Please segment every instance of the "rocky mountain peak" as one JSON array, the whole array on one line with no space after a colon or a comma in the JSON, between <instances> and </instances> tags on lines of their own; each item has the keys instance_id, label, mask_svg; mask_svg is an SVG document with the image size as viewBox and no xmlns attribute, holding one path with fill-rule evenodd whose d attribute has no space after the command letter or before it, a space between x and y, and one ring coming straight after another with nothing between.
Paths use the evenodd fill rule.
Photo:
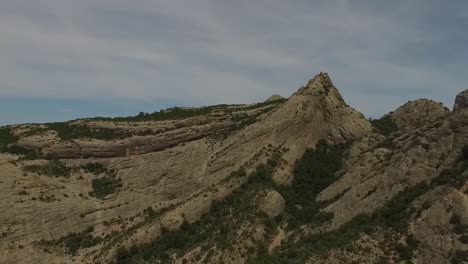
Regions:
<instances>
[{"instance_id":1,"label":"rocky mountain peak","mask_svg":"<svg viewBox=\"0 0 468 264\"><path fill-rule=\"evenodd\" d=\"M456 96L455 103L453 109L455 111L459 109L467 108L468 106L468 89L467 89L463 91Z\"/></svg>"},{"instance_id":2,"label":"rocky mountain peak","mask_svg":"<svg viewBox=\"0 0 468 264\"><path fill-rule=\"evenodd\" d=\"M306 86L300 88L294 95L301 95L308 96L306 95L319 96L328 96L330 95L336 97L340 102L345 103L344 100L338 90L334 85L328 73L322 72L316 75L310 80L308 82Z\"/></svg>"},{"instance_id":3,"label":"rocky mountain peak","mask_svg":"<svg viewBox=\"0 0 468 264\"><path fill-rule=\"evenodd\" d=\"M276 101L283 100L286 99L280 95L276 94L275 94L271 96L266 100L264 101L267 102L272 102Z\"/></svg>"},{"instance_id":4,"label":"rocky mountain peak","mask_svg":"<svg viewBox=\"0 0 468 264\"><path fill-rule=\"evenodd\" d=\"M432 100L424 99L420 99L413 101L409 101L392 113L390 115L395 124L401 129L409 128L410 129L423 126L429 124L439 121L447 117L450 113L449 109L445 108L442 103L436 102Z\"/></svg>"}]
</instances>

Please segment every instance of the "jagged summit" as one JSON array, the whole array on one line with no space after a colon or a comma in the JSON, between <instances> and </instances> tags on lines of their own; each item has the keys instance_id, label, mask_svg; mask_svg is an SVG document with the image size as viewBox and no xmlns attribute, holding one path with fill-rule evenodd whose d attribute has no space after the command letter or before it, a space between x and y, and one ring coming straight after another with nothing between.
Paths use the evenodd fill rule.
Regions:
<instances>
[{"instance_id":1,"label":"jagged summit","mask_svg":"<svg viewBox=\"0 0 468 264\"><path fill-rule=\"evenodd\" d=\"M299 89L294 95L315 95L313 96L331 95L335 97L340 101L344 103L345 102L338 90L334 85L328 73L321 72L313 77L315 78L310 79L307 84Z\"/></svg>"}]
</instances>

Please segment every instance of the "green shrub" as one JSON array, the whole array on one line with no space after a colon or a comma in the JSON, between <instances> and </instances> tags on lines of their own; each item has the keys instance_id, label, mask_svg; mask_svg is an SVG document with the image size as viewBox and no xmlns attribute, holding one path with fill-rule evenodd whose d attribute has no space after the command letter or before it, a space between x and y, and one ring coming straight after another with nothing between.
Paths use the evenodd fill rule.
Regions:
<instances>
[{"instance_id":1,"label":"green shrub","mask_svg":"<svg viewBox=\"0 0 468 264\"><path fill-rule=\"evenodd\" d=\"M466 262L467 260L468 262L468 251L457 250L452 256L450 260L450 263L455 264L461 264Z\"/></svg>"},{"instance_id":2,"label":"green shrub","mask_svg":"<svg viewBox=\"0 0 468 264\"><path fill-rule=\"evenodd\" d=\"M371 124L383 135L388 136L394 132L395 132L398 130L398 126L394 123L390 116L391 115L385 115L385 116L379 119L371 120Z\"/></svg>"},{"instance_id":3,"label":"green shrub","mask_svg":"<svg viewBox=\"0 0 468 264\"><path fill-rule=\"evenodd\" d=\"M413 256L413 250L408 246L400 243L396 245L396 250L400 258L404 260L411 260Z\"/></svg>"},{"instance_id":4,"label":"green shrub","mask_svg":"<svg viewBox=\"0 0 468 264\"><path fill-rule=\"evenodd\" d=\"M0 130L0 152L9 152L9 145L17 142L17 138L12 135L10 127L1 127Z\"/></svg>"},{"instance_id":5,"label":"green shrub","mask_svg":"<svg viewBox=\"0 0 468 264\"><path fill-rule=\"evenodd\" d=\"M95 174L93 175L99 176L97 175L108 173L108 169L102 164L98 162L91 162L86 164L81 166L81 167L85 172Z\"/></svg>"},{"instance_id":6,"label":"green shrub","mask_svg":"<svg viewBox=\"0 0 468 264\"><path fill-rule=\"evenodd\" d=\"M342 168L342 160L347 147L345 144L333 145L328 145L326 141L322 141L317 144L316 149L311 149L306 151L300 160L297 160L294 171L294 178L291 185L286 187L277 187L277 190L282 194L286 201L286 211L290 218L291 227L295 227L299 225L310 223L315 224L320 224L330 219L332 215L323 213L319 215L320 206L316 201L317 195L340 177L337 173Z\"/></svg>"},{"instance_id":7,"label":"green shrub","mask_svg":"<svg viewBox=\"0 0 468 264\"><path fill-rule=\"evenodd\" d=\"M462 156L463 160L467 160L468 162L468 145L467 145L463 147L462 150Z\"/></svg>"},{"instance_id":8,"label":"green shrub","mask_svg":"<svg viewBox=\"0 0 468 264\"><path fill-rule=\"evenodd\" d=\"M49 160L46 164L42 165L32 165L24 166L22 170L32 172L42 175L44 175L58 177L69 177L71 174L72 168L69 167L58 159L52 159L54 160Z\"/></svg>"},{"instance_id":9,"label":"green shrub","mask_svg":"<svg viewBox=\"0 0 468 264\"><path fill-rule=\"evenodd\" d=\"M88 193L90 194L89 195L100 199L104 199L107 195L114 193L117 189L123 186L120 178L106 176L104 177L97 178L92 180L92 185L93 191Z\"/></svg>"},{"instance_id":10,"label":"green shrub","mask_svg":"<svg viewBox=\"0 0 468 264\"><path fill-rule=\"evenodd\" d=\"M59 137L63 140L70 140L82 138L90 138L106 140L110 140L124 138L129 136L129 135L118 131L106 128L93 129L85 125L73 125L68 122L58 122L56 123L52 123L46 124L49 129L56 131Z\"/></svg>"},{"instance_id":11,"label":"green shrub","mask_svg":"<svg viewBox=\"0 0 468 264\"><path fill-rule=\"evenodd\" d=\"M43 246L60 246L65 248L68 254L75 255L80 249L93 247L98 244L102 241L102 237L94 237L91 233L95 229L89 226L85 231L78 233L71 233L57 240L51 240L47 241L45 240L41 240L40 243Z\"/></svg>"},{"instance_id":12,"label":"green shrub","mask_svg":"<svg viewBox=\"0 0 468 264\"><path fill-rule=\"evenodd\" d=\"M157 121L176 120L185 119L197 116L211 114L212 112L220 110L230 111L232 110L227 108L233 106L237 106L243 110L250 110L262 107L269 105L285 103L286 99L280 100L269 102L258 103L250 106L245 107L241 105L227 105L225 104L194 108L173 107L151 113L145 113L141 112L135 116L124 117L108 118L98 117L94 119L101 120L124 121Z\"/></svg>"}]
</instances>

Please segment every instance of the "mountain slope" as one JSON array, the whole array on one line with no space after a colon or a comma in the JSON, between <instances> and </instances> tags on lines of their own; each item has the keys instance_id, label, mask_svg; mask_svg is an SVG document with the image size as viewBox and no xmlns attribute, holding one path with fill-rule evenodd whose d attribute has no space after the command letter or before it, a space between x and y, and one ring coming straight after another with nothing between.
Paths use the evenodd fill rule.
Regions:
<instances>
[{"instance_id":1,"label":"mountain slope","mask_svg":"<svg viewBox=\"0 0 468 264\"><path fill-rule=\"evenodd\" d=\"M150 114L141 113L135 117L110 119L99 118L44 125L27 124L1 128L0 155L0 211L0 243L2 263L250 263L363 263L413 261L420 263L446 263L467 258L465 232L468 216L465 180L468 173L468 109L459 106L453 113L429 99L410 102L381 119L370 122L360 113L348 106L326 73L320 73L286 100L271 100L257 105L230 105L185 109L177 108Z\"/></svg>"}]
</instances>

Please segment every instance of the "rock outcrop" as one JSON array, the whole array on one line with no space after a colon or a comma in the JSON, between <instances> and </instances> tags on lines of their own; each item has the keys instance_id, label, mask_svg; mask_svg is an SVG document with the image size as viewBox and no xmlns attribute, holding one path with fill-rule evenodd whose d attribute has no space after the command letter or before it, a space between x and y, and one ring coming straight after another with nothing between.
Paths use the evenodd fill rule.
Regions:
<instances>
[{"instance_id":1,"label":"rock outcrop","mask_svg":"<svg viewBox=\"0 0 468 264\"><path fill-rule=\"evenodd\" d=\"M279 95L276 94L271 96L264 102L272 102L280 100L285 100L285 98Z\"/></svg>"},{"instance_id":2,"label":"rock outcrop","mask_svg":"<svg viewBox=\"0 0 468 264\"><path fill-rule=\"evenodd\" d=\"M431 123L435 123L444 120L450 113L449 109L445 108L441 103L438 103L432 100L422 99L406 103L391 114L390 116L392 119L400 129L412 129L420 127Z\"/></svg>"},{"instance_id":3,"label":"rock outcrop","mask_svg":"<svg viewBox=\"0 0 468 264\"><path fill-rule=\"evenodd\" d=\"M460 109L467 108L468 106L468 90L464 90L464 91L460 93L456 96L455 103L453 109L455 111Z\"/></svg>"},{"instance_id":4,"label":"rock outcrop","mask_svg":"<svg viewBox=\"0 0 468 264\"><path fill-rule=\"evenodd\" d=\"M261 204L260 210L265 213L268 217L273 218L278 216L282 213L283 213L285 206L285 201L281 194L275 191L271 191L266 194Z\"/></svg>"}]
</instances>

